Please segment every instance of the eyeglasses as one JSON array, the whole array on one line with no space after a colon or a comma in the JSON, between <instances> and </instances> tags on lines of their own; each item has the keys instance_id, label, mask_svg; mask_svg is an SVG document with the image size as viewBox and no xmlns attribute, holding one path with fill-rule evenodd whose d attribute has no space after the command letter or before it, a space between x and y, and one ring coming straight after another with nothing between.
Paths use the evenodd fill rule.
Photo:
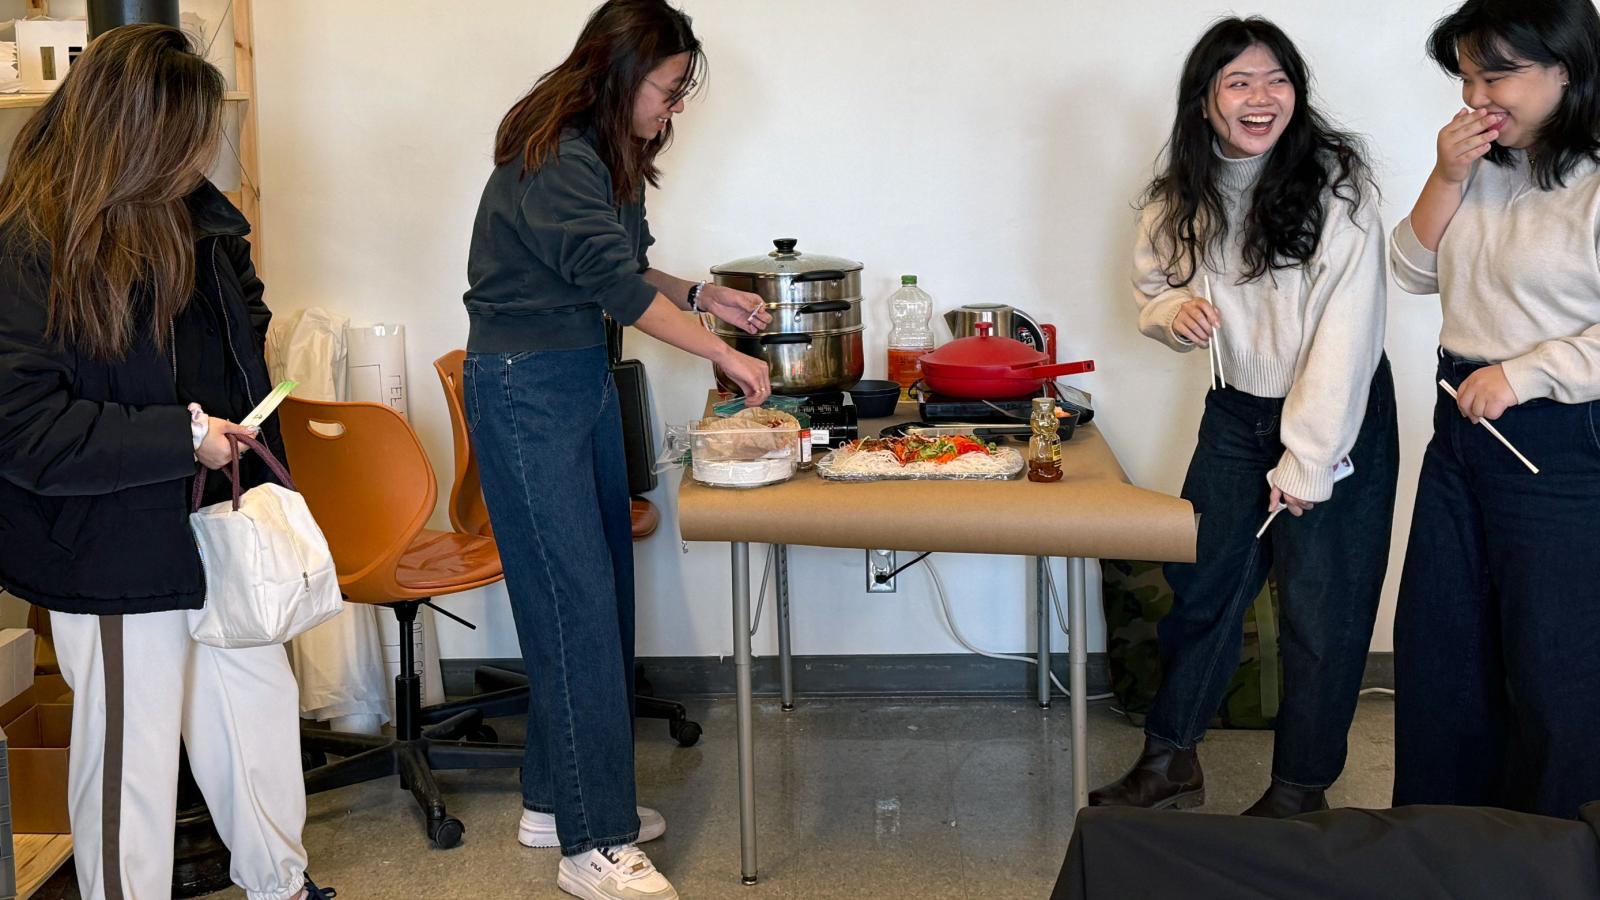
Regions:
<instances>
[{"instance_id":1,"label":"eyeglasses","mask_svg":"<svg viewBox=\"0 0 1600 900\"><path fill-rule=\"evenodd\" d=\"M683 99L697 87L697 82L694 78L685 79L675 91L669 90L647 77L643 80L660 92L669 104L674 104Z\"/></svg>"}]
</instances>

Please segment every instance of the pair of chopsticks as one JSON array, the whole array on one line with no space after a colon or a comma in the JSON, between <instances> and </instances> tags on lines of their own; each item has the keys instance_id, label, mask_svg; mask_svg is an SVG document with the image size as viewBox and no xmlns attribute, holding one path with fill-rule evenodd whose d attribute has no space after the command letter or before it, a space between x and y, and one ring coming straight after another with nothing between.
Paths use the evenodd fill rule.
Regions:
<instances>
[{"instance_id":1,"label":"pair of chopsticks","mask_svg":"<svg viewBox=\"0 0 1600 900\"><path fill-rule=\"evenodd\" d=\"M1479 419L1477 424L1482 426L1501 443L1525 466L1534 474L1539 474L1541 470L1513 446L1495 426L1485 419ZM1255 536L1259 541L1275 518L1285 509L1285 505L1281 504L1272 511ZM1438 383L1443 390L1453 399L1459 400L1457 392L1446 380L1440 379ZM1340 476L1336 475L1335 481L1339 480Z\"/></svg>"},{"instance_id":2,"label":"pair of chopsticks","mask_svg":"<svg viewBox=\"0 0 1600 900\"><path fill-rule=\"evenodd\" d=\"M1225 390L1227 386L1223 371L1220 341L1220 325L1212 332L1212 338L1208 343L1208 356L1211 368L1211 382L1213 387L1219 386ZM1203 286L1205 297L1208 303L1214 304L1211 298L1211 288L1207 274L1203 278Z\"/></svg>"},{"instance_id":3,"label":"pair of chopsticks","mask_svg":"<svg viewBox=\"0 0 1600 900\"><path fill-rule=\"evenodd\" d=\"M1482 426L1511 452L1525 466L1534 474L1539 474L1540 470L1527 458L1511 444L1495 426L1485 419L1479 419L1477 423ZM1452 399L1459 400L1457 392L1445 379L1440 379L1438 384Z\"/></svg>"}]
</instances>

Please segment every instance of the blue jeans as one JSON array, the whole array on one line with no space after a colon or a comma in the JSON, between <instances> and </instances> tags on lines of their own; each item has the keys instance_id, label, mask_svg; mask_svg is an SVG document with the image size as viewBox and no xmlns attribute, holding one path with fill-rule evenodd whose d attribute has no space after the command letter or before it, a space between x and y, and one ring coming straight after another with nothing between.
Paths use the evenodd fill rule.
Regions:
<instances>
[{"instance_id":1,"label":"blue jeans","mask_svg":"<svg viewBox=\"0 0 1600 900\"><path fill-rule=\"evenodd\" d=\"M633 743L634 583L630 505L617 394L604 345L584 349L467 355L464 374L468 421L491 521L500 550L511 607L530 684L530 707L522 779L524 807L555 815L563 855L634 842L638 834Z\"/></svg>"},{"instance_id":2,"label":"blue jeans","mask_svg":"<svg viewBox=\"0 0 1600 900\"><path fill-rule=\"evenodd\" d=\"M1278 433L1284 400L1256 397L1231 388L1210 391L1183 493L1199 513L1198 562L1164 567L1175 596L1172 612L1158 625L1163 680L1145 724L1148 736L1184 750L1194 746L1217 711L1240 658L1243 617L1272 569L1279 583L1283 698L1276 722L1272 777L1284 783L1312 789L1327 788L1341 772L1387 564L1398 468L1398 432L1392 376L1385 357L1372 379L1366 412L1351 457L1355 472L1335 486L1332 497L1298 518L1282 513L1258 542L1254 536L1266 517L1270 491L1266 476L1284 452Z\"/></svg>"},{"instance_id":3,"label":"blue jeans","mask_svg":"<svg viewBox=\"0 0 1600 900\"><path fill-rule=\"evenodd\" d=\"M1600 654L1595 647L1600 625L1600 412L1596 403L1566 404L1540 399L1513 407L1492 424L1542 471L1533 475L1487 431L1461 416L1454 401L1439 389L1432 438L1424 458L1396 613L1396 805L1423 803L1491 806L1566 818L1577 817L1579 805L1600 798ZM1440 376L1455 386L1482 365L1441 353Z\"/></svg>"}]
</instances>

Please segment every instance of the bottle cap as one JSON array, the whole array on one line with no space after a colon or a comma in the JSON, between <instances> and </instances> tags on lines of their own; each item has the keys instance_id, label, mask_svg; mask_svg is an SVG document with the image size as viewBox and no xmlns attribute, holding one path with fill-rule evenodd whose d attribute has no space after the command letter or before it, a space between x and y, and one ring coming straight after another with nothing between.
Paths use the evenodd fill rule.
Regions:
<instances>
[{"instance_id":1,"label":"bottle cap","mask_svg":"<svg viewBox=\"0 0 1600 900\"><path fill-rule=\"evenodd\" d=\"M918 279L916 275L901 275L901 285L915 285L918 283Z\"/></svg>"}]
</instances>

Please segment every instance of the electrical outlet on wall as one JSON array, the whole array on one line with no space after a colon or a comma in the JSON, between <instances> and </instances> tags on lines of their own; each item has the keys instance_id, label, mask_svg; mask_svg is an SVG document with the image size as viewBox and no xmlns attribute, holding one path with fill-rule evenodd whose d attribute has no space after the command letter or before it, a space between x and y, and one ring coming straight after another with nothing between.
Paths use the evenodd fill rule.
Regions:
<instances>
[{"instance_id":1,"label":"electrical outlet on wall","mask_svg":"<svg viewBox=\"0 0 1600 900\"><path fill-rule=\"evenodd\" d=\"M892 550L870 550L865 550L866 560L867 593L892 593L896 591L894 572L896 568L896 553Z\"/></svg>"}]
</instances>

